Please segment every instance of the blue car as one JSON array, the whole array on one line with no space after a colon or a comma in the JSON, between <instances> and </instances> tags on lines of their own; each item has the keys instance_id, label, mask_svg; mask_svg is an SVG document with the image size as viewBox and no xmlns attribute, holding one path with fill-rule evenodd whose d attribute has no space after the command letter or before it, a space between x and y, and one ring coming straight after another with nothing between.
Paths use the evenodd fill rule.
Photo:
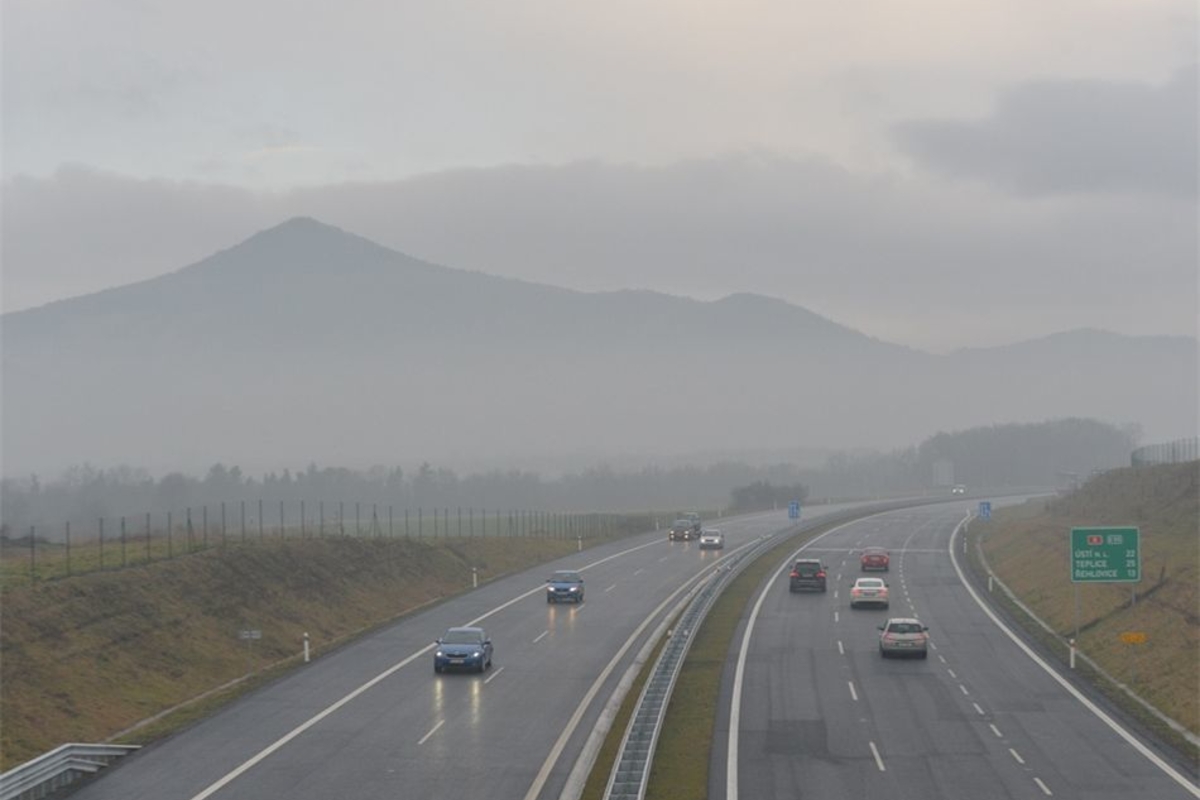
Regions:
<instances>
[{"instance_id":1,"label":"blue car","mask_svg":"<svg viewBox=\"0 0 1200 800\"><path fill-rule=\"evenodd\" d=\"M563 570L554 572L547 582L547 590L546 597L547 603L554 603L569 601L578 604L584 601L584 582L582 577L578 572Z\"/></svg>"},{"instance_id":2,"label":"blue car","mask_svg":"<svg viewBox=\"0 0 1200 800\"><path fill-rule=\"evenodd\" d=\"M439 673L453 669L461 669L467 671L483 672L492 665L493 646L483 629L475 627L455 627L447 630L445 634L436 641L437 647L434 654L434 672Z\"/></svg>"}]
</instances>

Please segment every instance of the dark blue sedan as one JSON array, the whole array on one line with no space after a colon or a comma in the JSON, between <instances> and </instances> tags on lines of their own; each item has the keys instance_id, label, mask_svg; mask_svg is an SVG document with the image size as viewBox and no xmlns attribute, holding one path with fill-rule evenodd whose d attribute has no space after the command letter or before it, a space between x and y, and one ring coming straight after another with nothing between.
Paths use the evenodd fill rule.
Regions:
<instances>
[{"instance_id":1,"label":"dark blue sedan","mask_svg":"<svg viewBox=\"0 0 1200 800\"><path fill-rule=\"evenodd\" d=\"M475 627L457 627L448 629L442 637L436 641L437 645L434 655L434 673L441 673L446 670L457 669L482 673L492 665L493 646L483 629Z\"/></svg>"},{"instance_id":2,"label":"dark blue sedan","mask_svg":"<svg viewBox=\"0 0 1200 800\"><path fill-rule=\"evenodd\" d=\"M547 582L547 591L546 598L548 603L556 603L566 601L577 603L582 603L584 599L584 582L582 577L578 572L564 570L554 572Z\"/></svg>"}]
</instances>

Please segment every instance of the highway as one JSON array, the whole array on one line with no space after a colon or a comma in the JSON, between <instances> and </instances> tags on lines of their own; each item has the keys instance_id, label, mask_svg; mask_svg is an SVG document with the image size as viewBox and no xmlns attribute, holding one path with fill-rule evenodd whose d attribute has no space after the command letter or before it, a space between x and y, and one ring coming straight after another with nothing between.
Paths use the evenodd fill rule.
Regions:
<instances>
[{"instance_id":1,"label":"highway","mask_svg":"<svg viewBox=\"0 0 1200 800\"><path fill-rule=\"evenodd\" d=\"M950 553L951 537L972 503L962 502L890 512L838 527L802 549L805 557L820 557L830 569L827 593L790 593L785 569L757 596L725 672L708 796L727 800L775 798L886 798L991 800L1046 797L1083 800L1174 799L1200 796L1193 783L1138 749L1044 670L986 614L964 586ZM849 588L861 573L857 552L870 544L891 550L890 609L849 609ZM880 658L877 627L889 616L916 616L930 628L931 648L927 660Z\"/></svg>"},{"instance_id":2,"label":"highway","mask_svg":"<svg viewBox=\"0 0 1200 800\"><path fill-rule=\"evenodd\" d=\"M321 658L168 739L137 752L74 795L85 800L203 800L207 798L425 798L500 797L532 800L558 797L603 707L647 635L683 594L681 587L713 566L723 553L699 550L696 542L668 542L665 531L648 533L604 545L489 584L429 608ZM432 643L447 627L468 624L484 626L495 644L494 667L484 675L433 674ZM727 551L789 526L785 510L723 521ZM553 569L581 569L585 578L586 600L581 606L546 604L543 582ZM806 519L840 509L833 506L805 510Z\"/></svg>"}]
</instances>

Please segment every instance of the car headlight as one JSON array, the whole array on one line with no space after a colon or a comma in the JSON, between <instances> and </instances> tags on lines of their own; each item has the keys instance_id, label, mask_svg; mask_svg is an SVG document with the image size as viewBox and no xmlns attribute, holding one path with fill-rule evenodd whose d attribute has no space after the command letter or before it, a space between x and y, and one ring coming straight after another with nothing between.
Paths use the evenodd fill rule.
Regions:
<instances>
[{"instance_id":1,"label":"car headlight","mask_svg":"<svg viewBox=\"0 0 1200 800\"><path fill-rule=\"evenodd\" d=\"M439 658L444 657L444 653L439 650L435 652L435 657Z\"/></svg>"},{"instance_id":2,"label":"car headlight","mask_svg":"<svg viewBox=\"0 0 1200 800\"><path fill-rule=\"evenodd\" d=\"M473 657L478 658L482 655L481 651L477 651L473 652Z\"/></svg>"}]
</instances>

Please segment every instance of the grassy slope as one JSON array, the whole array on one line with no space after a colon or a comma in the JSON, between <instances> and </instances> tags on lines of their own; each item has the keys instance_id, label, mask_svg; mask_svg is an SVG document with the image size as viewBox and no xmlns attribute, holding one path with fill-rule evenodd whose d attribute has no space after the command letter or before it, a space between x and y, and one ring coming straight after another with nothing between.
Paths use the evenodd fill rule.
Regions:
<instances>
[{"instance_id":1,"label":"grassy slope","mask_svg":"<svg viewBox=\"0 0 1200 800\"><path fill-rule=\"evenodd\" d=\"M144 719L246 674L247 648L237 637L239 629L260 628L264 639L253 644L256 668L297 657L306 630L316 653L421 606L470 587L472 565L484 580L576 551L576 542L556 539L503 538L451 540L313 539L213 550L146 566L6 589L0 601L0 769L5 769L68 741L100 741ZM152 736L149 728L133 738Z\"/></svg>"},{"instance_id":2,"label":"grassy slope","mask_svg":"<svg viewBox=\"0 0 1200 800\"><path fill-rule=\"evenodd\" d=\"M1140 530L1144 580L1136 586L1139 598L1130 609L1131 584L1080 584L1080 649L1154 705L1196 733L1200 733L1200 549L1200 461L1184 464L1117 470L1098 476L1078 491L1045 504L1001 511L993 523L975 523L984 533L984 550L996 574L1060 635L1072 636L1075 624L1074 584L1069 579L1069 532L1071 527L1136 525ZM1120 633L1144 631L1148 640L1142 645L1123 644Z\"/></svg>"}]
</instances>

